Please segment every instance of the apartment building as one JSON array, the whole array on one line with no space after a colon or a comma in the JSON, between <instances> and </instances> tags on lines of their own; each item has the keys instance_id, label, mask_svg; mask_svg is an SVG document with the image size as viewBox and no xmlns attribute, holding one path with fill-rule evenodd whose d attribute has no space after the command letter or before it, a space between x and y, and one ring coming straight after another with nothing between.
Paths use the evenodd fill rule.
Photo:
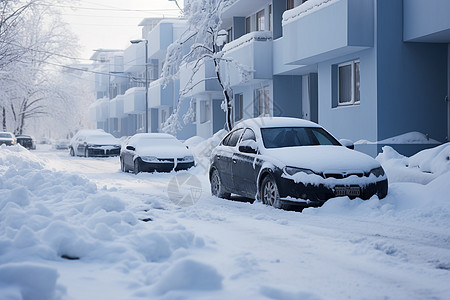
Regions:
<instances>
[{"instance_id":1,"label":"apartment building","mask_svg":"<svg viewBox=\"0 0 450 300\"><path fill-rule=\"evenodd\" d=\"M386 139L404 135L391 146L408 155L427 147L436 146L432 142L444 142L449 139L450 131L449 119L450 21L447 14L450 10L450 2L446 0L310 0L306 1L278 0L258 0L252 1L238 0L222 13L223 28L228 32L229 43L223 48L225 55L238 63L247 65L253 72L250 78L241 78L236 67L222 67L230 81L234 95L234 120L262 115L298 117L315 121L326 127L337 137L359 141L357 148L372 155L376 155L384 144L393 142ZM223 97L213 91L196 95L200 108L206 103L210 112L215 110ZM224 120L219 117L216 121L212 112L209 132L200 127L205 123L197 123L198 133L212 133L218 128L223 128ZM423 133L423 139L407 134L414 132ZM207 69L205 65L205 78L209 78Z\"/></svg>"}]
</instances>

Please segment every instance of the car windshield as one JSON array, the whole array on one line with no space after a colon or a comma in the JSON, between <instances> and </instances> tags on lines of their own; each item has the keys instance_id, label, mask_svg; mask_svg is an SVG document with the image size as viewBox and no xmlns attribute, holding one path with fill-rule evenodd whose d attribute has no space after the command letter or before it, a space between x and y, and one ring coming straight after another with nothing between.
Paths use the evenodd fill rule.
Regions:
<instances>
[{"instance_id":1,"label":"car windshield","mask_svg":"<svg viewBox=\"0 0 450 300\"><path fill-rule=\"evenodd\" d=\"M262 128L261 131L263 141L265 148L277 148L301 146L328 145L340 145L338 141L322 128L318 127L276 127L272 128Z\"/></svg>"},{"instance_id":2,"label":"car windshield","mask_svg":"<svg viewBox=\"0 0 450 300\"><path fill-rule=\"evenodd\" d=\"M8 133L0 133L0 138L11 138L11 135Z\"/></svg>"}]
</instances>

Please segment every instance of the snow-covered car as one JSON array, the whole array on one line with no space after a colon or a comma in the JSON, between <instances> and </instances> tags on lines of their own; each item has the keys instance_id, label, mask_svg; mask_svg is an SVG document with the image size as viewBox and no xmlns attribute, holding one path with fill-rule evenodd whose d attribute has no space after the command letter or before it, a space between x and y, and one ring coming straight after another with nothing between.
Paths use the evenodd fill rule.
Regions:
<instances>
[{"instance_id":1,"label":"snow-covered car","mask_svg":"<svg viewBox=\"0 0 450 300\"><path fill-rule=\"evenodd\" d=\"M64 150L69 149L70 143L71 142L67 139L57 139L54 144L54 148L57 150Z\"/></svg>"},{"instance_id":2,"label":"snow-covered car","mask_svg":"<svg viewBox=\"0 0 450 300\"><path fill-rule=\"evenodd\" d=\"M188 169L195 165L195 161L192 152L180 141L171 135L162 133L139 133L126 140L122 147L120 155L121 170L124 172L132 171L136 174L143 172L168 172Z\"/></svg>"},{"instance_id":3,"label":"snow-covered car","mask_svg":"<svg viewBox=\"0 0 450 300\"><path fill-rule=\"evenodd\" d=\"M368 199L376 194L380 199L385 197L388 191L388 181L384 171L379 162L367 155L344 146L322 127L315 123L300 119L275 117L249 119L238 124L221 142L212 152L209 174L212 194L222 198L229 198L231 193L251 198L257 198L265 204L280 208L299 208L311 206L320 206L327 200L334 197L345 196L356 198Z\"/></svg>"},{"instance_id":4,"label":"snow-covered car","mask_svg":"<svg viewBox=\"0 0 450 300\"><path fill-rule=\"evenodd\" d=\"M0 132L0 145L4 144L9 145L15 145L17 141L16 142L16 138L14 134L10 132Z\"/></svg>"},{"instance_id":5,"label":"snow-covered car","mask_svg":"<svg viewBox=\"0 0 450 300\"><path fill-rule=\"evenodd\" d=\"M17 143L21 145L25 148L27 149L34 150L36 149L36 145L34 140L31 136L25 135L17 135L16 137Z\"/></svg>"},{"instance_id":6,"label":"snow-covered car","mask_svg":"<svg viewBox=\"0 0 450 300\"><path fill-rule=\"evenodd\" d=\"M101 130L80 130L73 136L70 142L69 148L71 156L81 156L90 157L95 156L99 157L116 156L120 155L120 141L112 135Z\"/></svg>"}]
</instances>

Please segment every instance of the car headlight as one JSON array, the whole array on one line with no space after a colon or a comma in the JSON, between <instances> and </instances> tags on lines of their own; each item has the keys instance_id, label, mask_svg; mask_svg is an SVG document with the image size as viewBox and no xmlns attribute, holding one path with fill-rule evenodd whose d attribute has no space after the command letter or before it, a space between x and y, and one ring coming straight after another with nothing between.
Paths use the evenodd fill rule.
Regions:
<instances>
[{"instance_id":1,"label":"car headlight","mask_svg":"<svg viewBox=\"0 0 450 300\"><path fill-rule=\"evenodd\" d=\"M190 156L186 156L182 158L182 161L193 161L194 159L194 158L191 154Z\"/></svg>"},{"instance_id":2,"label":"car headlight","mask_svg":"<svg viewBox=\"0 0 450 300\"><path fill-rule=\"evenodd\" d=\"M158 158L154 156L141 156L141 158L143 161L150 162L158 161Z\"/></svg>"},{"instance_id":3,"label":"car headlight","mask_svg":"<svg viewBox=\"0 0 450 300\"><path fill-rule=\"evenodd\" d=\"M384 176L385 174L384 170L381 166L376 168L375 168L371 170L370 169L369 175L369 177L371 173L372 174L376 176L377 177Z\"/></svg>"},{"instance_id":4,"label":"car headlight","mask_svg":"<svg viewBox=\"0 0 450 300\"><path fill-rule=\"evenodd\" d=\"M301 172L304 173L308 174L308 175L312 174L316 174L315 172L309 169L302 168L290 167L285 167L283 170L286 174L292 176L296 174Z\"/></svg>"}]
</instances>

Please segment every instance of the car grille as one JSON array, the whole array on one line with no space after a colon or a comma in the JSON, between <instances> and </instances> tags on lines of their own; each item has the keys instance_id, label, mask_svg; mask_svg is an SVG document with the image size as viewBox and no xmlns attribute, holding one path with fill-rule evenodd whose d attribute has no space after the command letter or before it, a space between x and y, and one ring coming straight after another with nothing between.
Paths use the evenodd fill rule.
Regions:
<instances>
[{"instance_id":1,"label":"car grille","mask_svg":"<svg viewBox=\"0 0 450 300\"><path fill-rule=\"evenodd\" d=\"M335 172L331 173L324 172L323 174L324 178L329 178L342 179L347 178L351 176L363 177L364 175L364 173L362 172L355 172L343 173L339 173Z\"/></svg>"},{"instance_id":2,"label":"car grille","mask_svg":"<svg viewBox=\"0 0 450 300\"><path fill-rule=\"evenodd\" d=\"M99 149L93 148L95 149L90 148L88 151L90 156L115 156L120 154L120 149Z\"/></svg>"}]
</instances>

